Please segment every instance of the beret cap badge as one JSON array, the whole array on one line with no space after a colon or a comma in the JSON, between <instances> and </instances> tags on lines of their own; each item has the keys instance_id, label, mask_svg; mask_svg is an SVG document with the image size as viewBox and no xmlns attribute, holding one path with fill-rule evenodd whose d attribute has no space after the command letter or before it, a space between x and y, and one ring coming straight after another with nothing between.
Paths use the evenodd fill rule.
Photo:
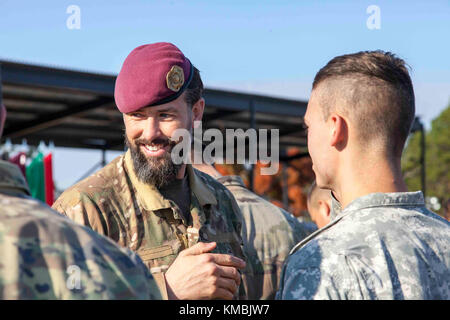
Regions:
<instances>
[{"instance_id":1,"label":"beret cap badge","mask_svg":"<svg viewBox=\"0 0 450 320\"><path fill-rule=\"evenodd\" d=\"M193 66L180 50L175 45L165 42L158 42L156 43L142 45L132 50L123 63L122 67L116 79L114 91L114 98L118 109L123 113L127 113L138 110L145 107L155 106L167 103L176 99L182 94L187 87L193 76Z\"/></svg>"},{"instance_id":2,"label":"beret cap badge","mask_svg":"<svg viewBox=\"0 0 450 320\"><path fill-rule=\"evenodd\" d=\"M183 85L184 83L184 74L183 70L180 66L176 65L174 65L167 74L166 77L166 81L167 87L171 90L175 92L178 92Z\"/></svg>"}]
</instances>

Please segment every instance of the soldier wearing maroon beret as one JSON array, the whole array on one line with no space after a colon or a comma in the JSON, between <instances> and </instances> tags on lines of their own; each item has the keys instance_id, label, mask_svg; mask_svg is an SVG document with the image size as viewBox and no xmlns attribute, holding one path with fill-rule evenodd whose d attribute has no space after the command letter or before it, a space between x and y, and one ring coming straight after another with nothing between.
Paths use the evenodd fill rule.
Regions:
<instances>
[{"instance_id":1,"label":"soldier wearing maroon beret","mask_svg":"<svg viewBox=\"0 0 450 320\"><path fill-rule=\"evenodd\" d=\"M128 150L99 171L65 191L55 203L53 208L74 220L89 227L138 253L157 281L163 297L170 299L222 299L245 298L245 292L239 270L245 267L245 258L242 248L240 214L238 205L228 190L208 175L198 171L188 164L174 164L170 154L176 143L171 138L176 129L192 130L194 122L202 119L205 102L202 96L203 86L199 72L177 47L169 43L155 43L137 47L128 55L116 80L115 99L118 109L122 112L126 130L126 143Z\"/></svg>"}]
</instances>

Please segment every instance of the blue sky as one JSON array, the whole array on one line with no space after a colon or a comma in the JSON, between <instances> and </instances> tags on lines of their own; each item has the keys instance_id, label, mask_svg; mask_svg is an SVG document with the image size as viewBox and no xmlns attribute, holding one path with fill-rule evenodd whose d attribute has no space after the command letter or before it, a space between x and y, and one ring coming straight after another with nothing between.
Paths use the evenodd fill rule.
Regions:
<instances>
[{"instance_id":1,"label":"blue sky","mask_svg":"<svg viewBox=\"0 0 450 320\"><path fill-rule=\"evenodd\" d=\"M429 128L430 121L448 105L450 93L450 1L325 1L321 0L307 1L264 0L254 1L217 0L201 1L158 0L126 1L20 1L0 0L0 59L4 59L112 74L117 74L125 57L134 47L146 43L166 41L175 43L201 71L206 86L297 99L308 99L314 74L334 56L357 51L379 49L394 52L407 61L412 68L411 74L415 87L417 111ZM65 151L55 153L55 178L65 188L100 158L99 152L76 152L83 159L78 161L80 168L71 175L63 174L64 168L58 164L58 153L65 157ZM65 11L69 5L77 5L81 11L81 30L69 30L65 22L70 15ZM370 15L366 11L370 5L378 5L381 15L381 29L369 30L365 23Z\"/></svg>"}]
</instances>

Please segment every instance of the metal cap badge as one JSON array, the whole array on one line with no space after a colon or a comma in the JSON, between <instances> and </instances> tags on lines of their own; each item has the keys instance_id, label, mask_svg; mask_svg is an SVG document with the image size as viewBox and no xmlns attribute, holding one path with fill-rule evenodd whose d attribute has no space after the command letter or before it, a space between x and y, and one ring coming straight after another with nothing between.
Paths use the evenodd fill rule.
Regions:
<instances>
[{"instance_id":1,"label":"metal cap badge","mask_svg":"<svg viewBox=\"0 0 450 320\"><path fill-rule=\"evenodd\" d=\"M178 92L183 85L184 83L184 73L182 68L177 65L174 65L167 74L166 77L166 81L167 87L171 90L175 92Z\"/></svg>"},{"instance_id":2,"label":"metal cap badge","mask_svg":"<svg viewBox=\"0 0 450 320\"><path fill-rule=\"evenodd\" d=\"M180 50L175 45L165 42L159 42L140 46L132 50L125 60L119 73L116 80L114 96L117 107L123 113L127 113L138 110L141 108L164 104L174 100L181 96L188 86L193 77L193 66Z\"/></svg>"}]
</instances>

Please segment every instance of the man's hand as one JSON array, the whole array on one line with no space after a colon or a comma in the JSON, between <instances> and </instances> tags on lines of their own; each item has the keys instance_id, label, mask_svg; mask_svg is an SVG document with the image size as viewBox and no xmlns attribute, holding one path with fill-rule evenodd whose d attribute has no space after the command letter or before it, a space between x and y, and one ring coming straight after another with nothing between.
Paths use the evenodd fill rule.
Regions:
<instances>
[{"instance_id":1,"label":"man's hand","mask_svg":"<svg viewBox=\"0 0 450 320\"><path fill-rule=\"evenodd\" d=\"M245 262L237 257L225 254L220 254L208 253L216 247L216 242L204 243L200 242L193 246L180 252L178 256L165 274L167 291L169 299L224 299L231 300L239 287L241 279L237 268L241 269L245 268Z\"/></svg>"}]
</instances>

